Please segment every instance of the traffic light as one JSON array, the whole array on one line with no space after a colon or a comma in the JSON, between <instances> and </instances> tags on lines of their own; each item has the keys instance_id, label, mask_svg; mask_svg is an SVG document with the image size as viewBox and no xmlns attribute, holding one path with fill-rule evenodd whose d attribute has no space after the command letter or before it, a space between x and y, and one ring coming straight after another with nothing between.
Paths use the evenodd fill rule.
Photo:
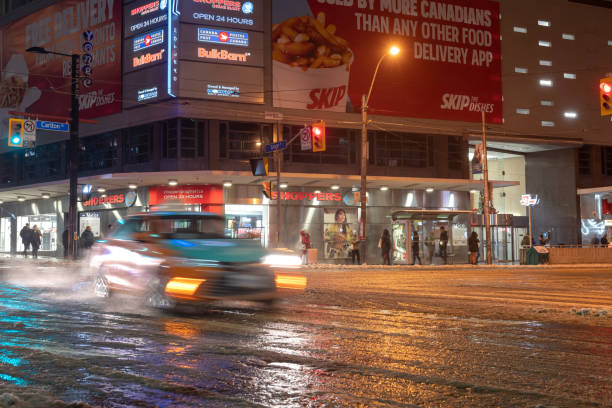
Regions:
<instances>
[{"instance_id":1,"label":"traffic light","mask_svg":"<svg viewBox=\"0 0 612 408\"><path fill-rule=\"evenodd\" d=\"M9 147L23 147L23 127L24 119L10 118L9 121L8 144Z\"/></svg>"},{"instance_id":2,"label":"traffic light","mask_svg":"<svg viewBox=\"0 0 612 408\"><path fill-rule=\"evenodd\" d=\"M612 77L600 79L600 100L601 116L604 116L612 114L612 103L611 99L612 95Z\"/></svg>"},{"instance_id":3,"label":"traffic light","mask_svg":"<svg viewBox=\"0 0 612 408\"><path fill-rule=\"evenodd\" d=\"M263 191L262 189L262 191L265 196L269 199L272 199L273 194L272 193L273 189L273 185L272 182L262 182Z\"/></svg>"},{"instance_id":4,"label":"traffic light","mask_svg":"<svg viewBox=\"0 0 612 408\"><path fill-rule=\"evenodd\" d=\"M326 149L326 142L325 125L324 121L314 123L311 127L312 143L312 152L325 151Z\"/></svg>"}]
</instances>

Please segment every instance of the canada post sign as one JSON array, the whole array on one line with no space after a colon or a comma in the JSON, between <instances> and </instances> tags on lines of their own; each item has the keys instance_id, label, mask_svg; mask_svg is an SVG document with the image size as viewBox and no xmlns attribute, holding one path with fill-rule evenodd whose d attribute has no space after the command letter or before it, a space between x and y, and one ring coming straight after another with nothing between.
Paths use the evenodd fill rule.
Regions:
<instances>
[{"instance_id":1,"label":"canada post sign","mask_svg":"<svg viewBox=\"0 0 612 408\"><path fill-rule=\"evenodd\" d=\"M143 50L147 48L162 44L163 44L164 40L164 29L160 29L134 38L133 43L133 51L136 52Z\"/></svg>"},{"instance_id":2,"label":"canada post sign","mask_svg":"<svg viewBox=\"0 0 612 408\"><path fill-rule=\"evenodd\" d=\"M200 42L229 45L241 46L248 47L249 43L249 37L248 33L231 31L227 31L209 28L198 27L197 40Z\"/></svg>"}]
</instances>

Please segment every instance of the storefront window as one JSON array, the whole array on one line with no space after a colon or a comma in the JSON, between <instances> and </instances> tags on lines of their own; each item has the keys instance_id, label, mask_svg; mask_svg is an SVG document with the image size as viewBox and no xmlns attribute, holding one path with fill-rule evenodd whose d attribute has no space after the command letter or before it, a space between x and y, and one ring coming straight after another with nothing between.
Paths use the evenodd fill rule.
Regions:
<instances>
[{"instance_id":1,"label":"storefront window","mask_svg":"<svg viewBox=\"0 0 612 408\"><path fill-rule=\"evenodd\" d=\"M19 235L19 233L28 222L31 229L36 225L40 229L42 234L41 245L38 251L55 251L57 248L57 214L47 214L43 215L17 216L17 252L22 252L24 248L22 241Z\"/></svg>"},{"instance_id":2,"label":"storefront window","mask_svg":"<svg viewBox=\"0 0 612 408\"><path fill-rule=\"evenodd\" d=\"M225 236L235 239L260 239L265 247L265 229L263 225L263 212L264 210L262 205L225 205L225 212L226 219L225 226Z\"/></svg>"},{"instance_id":3,"label":"storefront window","mask_svg":"<svg viewBox=\"0 0 612 408\"><path fill-rule=\"evenodd\" d=\"M84 212L80 214L79 233L79 237L89 225L94 236L94 237L99 238L100 236L101 227L100 212Z\"/></svg>"},{"instance_id":4,"label":"storefront window","mask_svg":"<svg viewBox=\"0 0 612 408\"><path fill-rule=\"evenodd\" d=\"M0 219L0 251L5 252L10 252L11 248L11 218L6 217Z\"/></svg>"}]
</instances>

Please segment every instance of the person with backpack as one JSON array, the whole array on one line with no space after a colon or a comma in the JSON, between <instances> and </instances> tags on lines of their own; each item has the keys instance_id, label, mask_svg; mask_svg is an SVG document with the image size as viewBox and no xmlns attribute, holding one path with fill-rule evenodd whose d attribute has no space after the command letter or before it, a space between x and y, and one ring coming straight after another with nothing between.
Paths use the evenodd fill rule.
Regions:
<instances>
[{"instance_id":1,"label":"person with backpack","mask_svg":"<svg viewBox=\"0 0 612 408\"><path fill-rule=\"evenodd\" d=\"M384 229L383 233L379 241L379 248L381 248L382 259L383 261L383 265L391 265L390 260L391 242L391 238L388 229Z\"/></svg>"},{"instance_id":2,"label":"person with backpack","mask_svg":"<svg viewBox=\"0 0 612 408\"><path fill-rule=\"evenodd\" d=\"M478 234L474 231L473 230L468 240L468 248L470 253L469 258L471 264L475 265L478 263L479 245L480 240L478 238Z\"/></svg>"}]
</instances>

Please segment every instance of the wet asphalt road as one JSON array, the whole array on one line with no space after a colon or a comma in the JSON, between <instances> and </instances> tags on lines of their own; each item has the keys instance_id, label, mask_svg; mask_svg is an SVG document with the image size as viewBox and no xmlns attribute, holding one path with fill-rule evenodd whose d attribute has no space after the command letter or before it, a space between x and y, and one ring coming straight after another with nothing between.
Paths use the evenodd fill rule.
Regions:
<instances>
[{"instance_id":1,"label":"wet asphalt road","mask_svg":"<svg viewBox=\"0 0 612 408\"><path fill-rule=\"evenodd\" d=\"M137 301L122 297L103 302L90 296L89 287L76 272L48 263L22 265L4 264L0 286L0 407L106 406L213 407L355 407L591 407L612 406L612 269L513 269L417 269L317 270L306 271L309 281L307 291L282 303L275 311L247 303L216 304L192 314L163 314L142 308Z\"/></svg>"}]
</instances>

